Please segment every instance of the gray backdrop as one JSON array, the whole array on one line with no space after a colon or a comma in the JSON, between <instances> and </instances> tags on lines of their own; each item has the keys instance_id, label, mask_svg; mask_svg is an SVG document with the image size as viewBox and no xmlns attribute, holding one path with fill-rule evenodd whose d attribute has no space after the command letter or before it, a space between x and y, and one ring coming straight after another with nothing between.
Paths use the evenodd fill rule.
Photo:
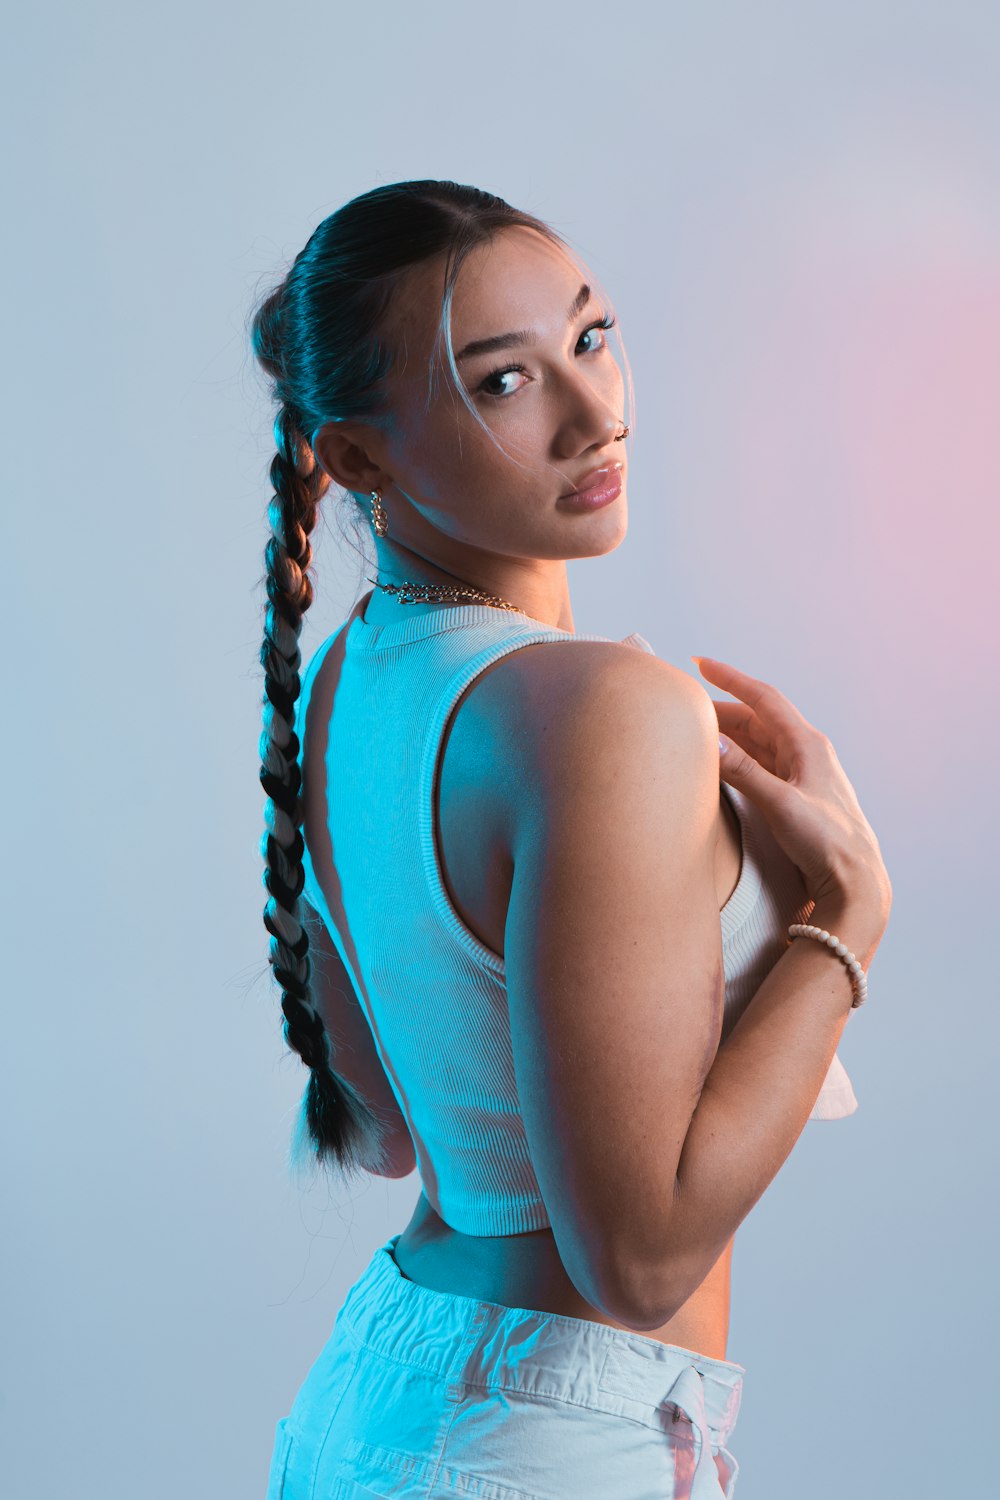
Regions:
<instances>
[{"instance_id":1,"label":"gray backdrop","mask_svg":"<svg viewBox=\"0 0 1000 1500\"><path fill-rule=\"evenodd\" d=\"M809 1123L785 1167L736 1235L729 1356L749 1370L734 1445L741 1500L976 1494L993 1474L990 1357L996 1334L996 915L996 582L1000 333L1000 12L983 2L628 6L211 4L25 6L7 23L4 278L7 564L5 1102L2 1421L7 1495L164 1500L262 1496L274 1430L373 1248L408 1218L418 1181L372 1182L354 1194L290 1183L284 1157L305 1071L282 1043L262 924L259 652L270 417L243 338L247 311L329 211L373 185L421 175L476 182L549 219L587 260L614 298L637 384L626 543L611 557L571 565L577 628L619 637L634 629L686 671L691 652L717 656L775 682L830 734L881 841L896 893L891 923L840 1049L861 1105L849 1120ZM353 604L361 567L330 515L317 538L318 599L302 639L308 655Z\"/></svg>"}]
</instances>

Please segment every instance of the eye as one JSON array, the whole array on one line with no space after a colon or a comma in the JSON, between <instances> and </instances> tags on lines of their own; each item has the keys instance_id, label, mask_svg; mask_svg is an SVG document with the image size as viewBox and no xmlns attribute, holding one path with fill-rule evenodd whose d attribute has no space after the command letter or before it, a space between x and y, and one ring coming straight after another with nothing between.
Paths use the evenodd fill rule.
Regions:
<instances>
[{"instance_id":1,"label":"eye","mask_svg":"<svg viewBox=\"0 0 1000 1500\"><path fill-rule=\"evenodd\" d=\"M581 335L582 338L599 328L607 330L615 326L616 321L614 317L606 314L604 317L592 323L585 329ZM597 350L607 346L607 340L602 338L601 342L596 347Z\"/></svg>"},{"instance_id":2,"label":"eye","mask_svg":"<svg viewBox=\"0 0 1000 1500\"><path fill-rule=\"evenodd\" d=\"M516 373L528 374L523 364L516 362L509 363L492 371L480 384L476 389L481 393L496 399L504 399L516 393L516 389L511 391L489 389L490 382L502 380L505 376ZM612 316L606 315L587 326L581 333L579 342L598 329L608 330L616 325L616 319ZM607 339L603 337L599 344L590 349L584 349L582 353L597 353L607 347Z\"/></svg>"},{"instance_id":3,"label":"eye","mask_svg":"<svg viewBox=\"0 0 1000 1500\"><path fill-rule=\"evenodd\" d=\"M526 374L523 364L511 362L493 371L482 381L477 389L483 394L497 398L502 398L513 393L509 391L498 391L489 388L490 382L502 380L505 376L516 373Z\"/></svg>"}]
</instances>

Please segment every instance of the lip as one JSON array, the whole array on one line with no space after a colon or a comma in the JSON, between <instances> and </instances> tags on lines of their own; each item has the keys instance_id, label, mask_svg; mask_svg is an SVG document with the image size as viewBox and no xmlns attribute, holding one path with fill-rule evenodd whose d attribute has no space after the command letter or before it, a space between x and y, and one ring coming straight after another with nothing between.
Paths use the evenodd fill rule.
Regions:
<instances>
[{"instance_id":1,"label":"lip","mask_svg":"<svg viewBox=\"0 0 1000 1500\"><path fill-rule=\"evenodd\" d=\"M584 486L570 494L561 496L557 502L560 507L578 511L589 511L610 503L620 495L622 487L622 465L604 465L584 476Z\"/></svg>"}]
</instances>

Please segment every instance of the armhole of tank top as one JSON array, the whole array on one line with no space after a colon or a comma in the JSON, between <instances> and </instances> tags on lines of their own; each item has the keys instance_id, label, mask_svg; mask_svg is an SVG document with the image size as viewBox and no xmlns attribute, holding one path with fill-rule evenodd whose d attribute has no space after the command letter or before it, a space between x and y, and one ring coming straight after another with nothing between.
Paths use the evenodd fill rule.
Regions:
<instances>
[{"instance_id":1,"label":"armhole of tank top","mask_svg":"<svg viewBox=\"0 0 1000 1500\"><path fill-rule=\"evenodd\" d=\"M299 694L295 704L295 731L299 741L299 753L298 762L301 772L304 747L304 728L313 682L323 662L345 628L350 624L349 620L318 646L301 677ZM311 857L307 848L304 844L303 861L304 882L301 895L322 918L326 904L316 886ZM343 948L338 934L335 940L339 951ZM330 926L324 916L324 925Z\"/></svg>"},{"instance_id":2,"label":"armhole of tank top","mask_svg":"<svg viewBox=\"0 0 1000 1500\"><path fill-rule=\"evenodd\" d=\"M430 894L433 911L448 932L481 967L502 978L505 974L505 960L475 935L458 913L446 888L438 846L434 804L443 732L457 701L476 677L489 666L520 648L545 641L570 642L585 640L609 641L610 637L594 634L540 631L522 632L495 643L465 662L449 679L435 706L421 756L418 783L418 834L425 883Z\"/></svg>"},{"instance_id":3,"label":"armhole of tank top","mask_svg":"<svg viewBox=\"0 0 1000 1500\"><path fill-rule=\"evenodd\" d=\"M728 953L745 923L763 898L763 874L761 853L748 807L748 801L738 789L731 786L720 778L720 791L734 811L739 829L741 845L741 862L737 883L720 912L720 921L724 954Z\"/></svg>"}]
</instances>

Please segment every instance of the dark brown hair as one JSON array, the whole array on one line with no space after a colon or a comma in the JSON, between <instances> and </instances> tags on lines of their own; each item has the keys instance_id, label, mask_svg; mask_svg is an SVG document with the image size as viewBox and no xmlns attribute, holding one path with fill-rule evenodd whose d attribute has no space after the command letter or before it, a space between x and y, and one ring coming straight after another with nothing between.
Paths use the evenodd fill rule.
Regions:
<instances>
[{"instance_id":1,"label":"dark brown hair","mask_svg":"<svg viewBox=\"0 0 1000 1500\"><path fill-rule=\"evenodd\" d=\"M250 334L254 355L266 374L278 409L273 426L277 451L268 470L274 493L267 510L272 534L265 547L267 607L260 661L265 673L260 779L266 793L263 881L269 895L262 916L270 937L269 960L280 989L285 1039L310 1069L296 1136L296 1158L309 1151L322 1163L332 1161L344 1176L384 1166L383 1128L362 1096L334 1070L331 1041L311 993L309 939L299 898L303 888L300 743L295 731L295 704L301 690L299 637L304 614L313 601L310 540L320 501L332 482L316 460L311 445L319 427L349 417L378 423L387 414L384 381L393 363L391 297L406 268L444 256L444 290L439 337L444 333L449 369L456 377L450 337L450 303L458 272L470 250L509 226L527 226L565 250L567 244L544 222L488 192L449 181L419 180L381 186L349 201L319 224L281 282L253 310Z\"/></svg>"}]
</instances>

